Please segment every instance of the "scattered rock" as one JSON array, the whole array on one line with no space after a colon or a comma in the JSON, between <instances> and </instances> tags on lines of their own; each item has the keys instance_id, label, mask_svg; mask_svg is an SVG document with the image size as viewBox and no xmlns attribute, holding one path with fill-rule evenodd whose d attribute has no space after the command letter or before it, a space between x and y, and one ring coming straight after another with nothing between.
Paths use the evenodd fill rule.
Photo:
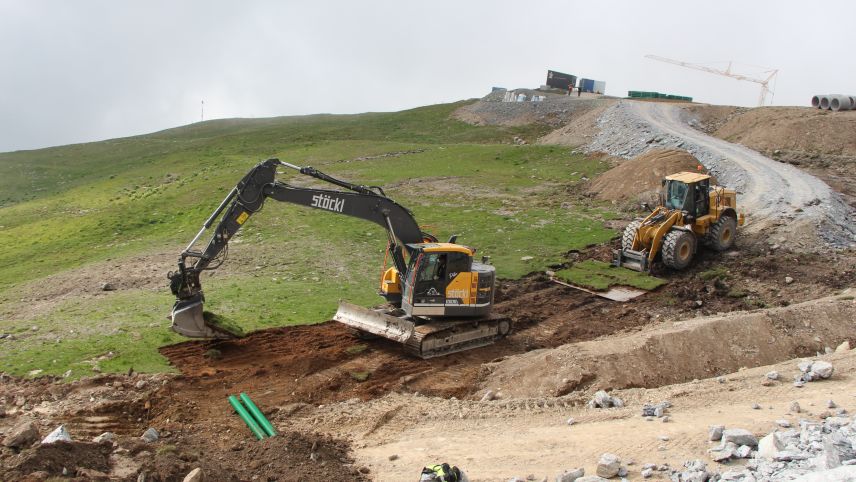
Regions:
<instances>
[{"instance_id":1,"label":"scattered rock","mask_svg":"<svg viewBox=\"0 0 856 482\"><path fill-rule=\"evenodd\" d=\"M666 409L671 408L671 403L668 401L664 401L657 404L645 404L642 408L642 417L663 417L665 413Z\"/></svg>"},{"instance_id":2,"label":"scattered rock","mask_svg":"<svg viewBox=\"0 0 856 482\"><path fill-rule=\"evenodd\" d=\"M619 408L625 406L621 398L609 396L606 391L601 390L596 392L592 400L588 402L588 407L593 408L609 408L614 407Z\"/></svg>"},{"instance_id":3,"label":"scattered rock","mask_svg":"<svg viewBox=\"0 0 856 482\"><path fill-rule=\"evenodd\" d=\"M748 458L750 455L752 451L751 447L750 447L746 445L742 445L738 447L738 448L735 452L735 456L738 458Z\"/></svg>"},{"instance_id":4,"label":"scattered rock","mask_svg":"<svg viewBox=\"0 0 856 482\"><path fill-rule=\"evenodd\" d=\"M556 482L574 482L584 476L585 472L584 468L577 468L572 470L566 470L560 474L556 478Z\"/></svg>"},{"instance_id":5,"label":"scattered rock","mask_svg":"<svg viewBox=\"0 0 856 482\"><path fill-rule=\"evenodd\" d=\"M794 282L794 278L790 276L786 276L784 280L786 284L790 284Z\"/></svg>"},{"instance_id":6,"label":"scattered rock","mask_svg":"<svg viewBox=\"0 0 856 482\"><path fill-rule=\"evenodd\" d=\"M752 409L756 410L760 410L761 408L761 406L757 403L753 403L752 408Z\"/></svg>"},{"instance_id":7,"label":"scattered rock","mask_svg":"<svg viewBox=\"0 0 856 482\"><path fill-rule=\"evenodd\" d=\"M147 384L148 383L144 380L140 380L136 382L135 387L136 389L141 390L145 388Z\"/></svg>"},{"instance_id":8,"label":"scattered rock","mask_svg":"<svg viewBox=\"0 0 856 482\"><path fill-rule=\"evenodd\" d=\"M768 379L773 380L779 380L780 376L778 372L776 371L770 371L764 376Z\"/></svg>"},{"instance_id":9,"label":"scattered rock","mask_svg":"<svg viewBox=\"0 0 856 482\"><path fill-rule=\"evenodd\" d=\"M566 423L570 426L574 424L575 424L575 419L571 417L570 419L569 417Z\"/></svg>"},{"instance_id":10,"label":"scattered rock","mask_svg":"<svg viewBox=\"0 0 856 482\"><path fill-rule=\"evenodd\" d=\"M23 421L12 428L7 434L4 440L3 445L7 447L16 448L21 448L28 447L39 439L39 433L37 427L33 421Z\"/></svg>"},{"instance_id":11,"label":"scattered rock","mask_svg":"<svg viewBox=\"0 0 856 482\"><path fill-rule=\"evenodd\" d=\"M812 363L811 367L811 371L812 375L816 375L820 378L827 379L831 377L834 371L833 365L831 363L821 360Z\"/></svg>"},{"instance_id":12,"label":"scattered rock","mask_svg":"<svg viewBox=\"0 0 856 482\"><path fill-rule=\"evenodd\" d=\"M646 479L651 477L652 476L654 471L650 468L646 468L648 469L643 469L641 472L641 476Z\"/></svg>"},{"instance_id":13,"label":"scattered rock","mask_svg":"<svg viewBox=\"0 0 856 482\"><path fill-rule=\"evenodd\" d=\"M845 340L845 341L836 347L835 352L839 353L848 351L852 348L850 348L850 344L848 340Z\"/></svg>"},{"instance_id":14,"label":"scattered rock","mask_svg":"<svg viewBox=\"0 0 856 482\"><path fill-rule=\"evenodd\" d=\"M801 409L800 405L797 401L793 401L790 406L789 410L793 413L800 413Z\"/></svg>"},{"instance_id":15,"label":"scattered rock","mask_svg":"<svg viewBox=\"0 0 856 482\"><path fill-rule=\"evenodd\" d=\"M201 482L205 479L201 468L197 467L191 471L184 477L183 482Z\"/></svg>"},{"instance_id":16,"label":"scattered rock","mask_svg":"<svg viewBox=\"0 0 856 482\"><path fill-rule=\"evenodd\" d=\"M791 427L791 423L787 420L783 419L780 419L775 422L779 427L785 428L789 428Z\"/></svg>"},{"instance_id":17,"label":"scattered rock","mask_svg":"<svg viewBox=\"0 0 856 482\"><path fill-rule=\"evenodd\" d=\"M617 475L621 467L621 459L616 455L609 453L603 453L599 459L596 472L598 476L608 479Z\"/></svg>"},{"instance_id":18,"label":"scattered rock","mask_svg":"<svg viewBox=\"0 0 856 482\"><path fill-rule=\"evenodd\" d=\"M359 466L358 472L362 474L369 474L371 471L369 467L365 466L361 466L360 468Z\"/></svg>"},{"instance_id":19,"label":"scattered rock","mask_svg":"<svg viewBox=\"0 0 856 482\"><path fill-rule=\"evenodd\" d=\"M717 379L716 379L718 383L723 384L727 381L726 380L724 377L720 376L721 377L717 377Z\"/></svg>"},{"instance_id":20,"label":"scattered rock","mask_svg":"<svg viewBox=\"0 0 856 482\"><path fill-rule=\"evenodd\" d=\"M400 457L396 454L393 454L388 457L389 462L390 461L394 461L398 459Z\"/></svg>"},{"instance_id":21,"label":"scattered rock","mask_svg":"<svg viewBox=\"0 0 856 482\"><path fill-rule=\"evenodd\" d=\"M158 431L154 428L150 427L144 432L140 438L144 441L148 443L153 443L159 439L159 435Z\"/></svg>"},{"instance_id":22,"label":"scattered rock","mask_svg":"<svg viewBox=\"0 0 856 482\"><path fill-rule=\"evenodd\" d=\"M661 419L662 422L665 423L666 423L670 421L670 416L663 416Z\"/></svg>"},{"instance_id":23,"label":"scattered rock","mask_svg":"<svg viewBox=\"0 0 856 482\"><path fill-rule=\"evenodd\" d=\"M53 431L46 436L41 442L43 444L51 444L59 441L66 442L71 442L72 440L67 430L64 425L60 425Z\"/></svg>"},{"instance_id":24,"label":"scattered rock","mask_svg":"<svg viewBox=\"0 0 856 482\"><path fill-rule=\"evenodd\" d=\"M775 432L772 432L761 439L758 444L758 449L756 455L757 458L764 458L770 460L772 460L779 451L784 449L784 446Z\"/></svg>"},{"instance_id":25,"label":"scattered rock","mask_svg":"<svg viewBox=\"0 0 856 482\"><path fill-rule=\"evenodd\" d=\"M722 438L724 427L723 425L715 425L709 427L709 441L720 441Z\"/></svg>"},{"instance_id":26,"label":"scattered rock","mask_svg":"<svg viewBox=\"0 0 856 482\"><path fill-rule=\"evenodd\" d=\"M103 282L101 285L101 290L104 291L111 291L115 290L115 286L108 282Z\"/></svg>"},{"instance_id":27,"label":"scattered rock","mask_svg":"<svg viewBox=\"0 0 856 482\"><path fill-rule=\"evenodd\" d=\"M742 445L746 445L750 447L757 447L758 441L754 435L746 429L734 428L732 429L727 429L722 432L722 444L724 445L730 442L738 446Z\"/></svg>"},{"instance_id":28,"label":"scattered rock","mask_svg":"<svg viewBox=\"0 0 856 482\"><path fill-rule=\"evenodd\" d=\"M826 404L828 409L833 409L837 408L837 406L833 400L827 400L827 402Z\"/></svg>"}]
</instances>

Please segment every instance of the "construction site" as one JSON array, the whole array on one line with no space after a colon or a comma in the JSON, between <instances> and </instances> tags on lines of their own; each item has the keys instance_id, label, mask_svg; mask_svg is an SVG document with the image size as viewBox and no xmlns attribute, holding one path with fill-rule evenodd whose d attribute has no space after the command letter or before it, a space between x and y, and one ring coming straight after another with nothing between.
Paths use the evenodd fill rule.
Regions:
<instances>
[{"instance_id":1,"label":"construction site","mask_svg":"<svg viewBox=\"0 0 856 482\"><path fill-rule=\"evenodd\" d=\"M608 96L607 83L550 70L539 88L495 89L482 98L388 114L211 121L144 136L33 152L45 159L123 152L129 161L67 174L61 187L41 178L39 196L11 192L0 206L0 238L13 256L31 264L0 263L6 283L0 287L0 480L243 481L417 481L423 468L447 462L466 476L421 480L593 482L607 480L735 481L856 481L856 350L856 115L853 97L806 94L806 106L766 106L776 71L748 81L761 85L759 108L701 104L684 94L636 90ZM80 226L24 244L23 235L48 229L53 208ZM0 155L0 164L17 168L35 162L24 151ZM43 252L81 252L72 265ZM655 60L700 69L696 66L653 56Z\"/></svg>"}]
</instances>

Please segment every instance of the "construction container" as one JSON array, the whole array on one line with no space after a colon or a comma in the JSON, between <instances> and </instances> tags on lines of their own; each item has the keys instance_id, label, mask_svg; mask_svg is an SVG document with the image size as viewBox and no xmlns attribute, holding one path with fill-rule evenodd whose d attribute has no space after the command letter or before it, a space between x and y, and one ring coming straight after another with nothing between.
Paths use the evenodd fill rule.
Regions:
<instances>
[{"instance_id":1,"label":"construction container","mask_svg":"<svg viewBox=\"0 0 856 482\"><path fill-rule=\"evenodd\" d=\"M605 90L605 81L594 81L593 92L599 94L603 94Z\"/></svg>"},{"instance_id":2,"label":"construction container","mask_svg":"<svg viewBox=\"0 0 856 482\"><path fill-rule=\"evenodd\" d=\"M692 97L675 95L667 94L663 94L658 92L636 91L628 91L628 98L660 98L672 100L678 100L683 101L692 102L693 98Z\"/></svg>"},{"instance_id":3,"label":"construction container","mask_svg":"<svg viewBox=\"0 0 856 482\"><path fill-rule=\"evenodd\" d=\"M594 92L594 80L581 78L580 80L579 78L579 89L583 92Z\"/></svg>"},{"instance_id":4,"label":"construction container","mask_svg":"<svg viewBox=\"0 0 856 482\"><path fill-rule=\"evenodd\" d=\"M573 75L550 70L547 71L547 80L546 84L550 87L564 90L568 90L570 86L575 86L577 81L577 77Z\"/></svg>"}]
</instances>

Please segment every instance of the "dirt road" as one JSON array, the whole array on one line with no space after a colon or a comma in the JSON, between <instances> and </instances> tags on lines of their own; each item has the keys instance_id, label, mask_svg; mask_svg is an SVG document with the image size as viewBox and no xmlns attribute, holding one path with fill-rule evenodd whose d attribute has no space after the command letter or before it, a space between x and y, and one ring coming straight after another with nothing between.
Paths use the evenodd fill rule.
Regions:
<instances>
[{"instance_id":1,"label":"dirt road","mask_svg":"<svg viewBox=\"0 0 856 482\"><path fill-rule=\"evenodd\" d=\"M749 215L747 230L756 232L770 228L774 229L776 235L806 239L819 236L830 245L841 247L856 245L856 231L852 209L823 181L791 165L776 161L748 148L707 135L693 128L691 114L676 104L651 102L622 101L602 115L599 121L601 130L596 139L588 146L588 150L598 150L623 157L632 157L653 147L673 147L686 150L695 156L716 175L721 183L735 189L740 193L739 202Z\"/></svg>"}]
</instances>

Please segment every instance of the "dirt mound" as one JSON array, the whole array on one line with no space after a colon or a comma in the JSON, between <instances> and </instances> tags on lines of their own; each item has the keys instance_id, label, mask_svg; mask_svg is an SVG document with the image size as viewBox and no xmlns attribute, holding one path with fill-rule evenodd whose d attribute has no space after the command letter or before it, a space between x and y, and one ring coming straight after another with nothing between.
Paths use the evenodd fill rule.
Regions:
<instances>
[{"instance_id":1,"label":"dirt mound","mask_svg":"<svg viewBox=\"0 0 856 482\"><path fill-rule=\"evenodd\" d=\"M856 316L856 302L848 289L842 295L760 312L747 312L688 320L625 336L567 345L551 350L536 351L486 367L491 372L482 382L482 387L497 390L514 397L559 396L579 390L617 389L635 387L656 387L729 373L743 367L751 367L779 362L795 357L810 356L853 337L852 321Z\"/></svg>"},{"instance_id":2,"label":"dirt mound","mask_svg":"<svg viewBox=\"0 0 856 482\"><path fill-rule=\"evenodd\" d=\"M652 149L630 160L625 161L596 178L589 186L588 193L598 199L622 203L639 201L650 202L656 201L663 177L667 175L682 171L695 171L699 163L697 159L686 151L674 149Z\"/></svg>"},{"instance_id":3,"label":"dirt mound","mask_svg":"<svg viewBox=\"0 0 856 482\"><path fill-rule=\"evenodd\" d=\"M48 445L39 445L33 449L25 450L15 456L3 461L6 470L0 473L4 480L21 480L24 476L40 471L52 474L62 473L64 467L72 476L80 469L107 472L110 464L109 459L112 448L109 444L101 444L74 442L58 442Z\"/></svg>"},{"instance_id":4,"label":"dirt mound","mask_svg":"<svg viewBox=\"0 0 856 482\"><path fill-rule=\"evenodd\" d=\"M606 99L594 98L590 95L580 98L573 96L559 95L529 90L519 89L515 91L531 95L546 95L546 99L539 102L502 102L502 95L491 94L471 104L466 105L453 112L452 117L467 123L475 125L486 125L519 126L531 124L539 124L557 127L565 124L593 109L600 107L605 103L610 104L615 101Z\"/></svg>"},{"instance_id":5,"label":"dirt mound","mask_svg":"<svg viewBox=\"0 0 856 482\"><path fill-rule=\"evenodd\" d=\"M575 116L565 125L551 132L540 138L537 142L539 144L549 144L562 145L574 147L586 144L594 138L598 131L598 119L604 111L617 101L602 100L599 105L585 112Z\"/></svg>"}]
</instances>

